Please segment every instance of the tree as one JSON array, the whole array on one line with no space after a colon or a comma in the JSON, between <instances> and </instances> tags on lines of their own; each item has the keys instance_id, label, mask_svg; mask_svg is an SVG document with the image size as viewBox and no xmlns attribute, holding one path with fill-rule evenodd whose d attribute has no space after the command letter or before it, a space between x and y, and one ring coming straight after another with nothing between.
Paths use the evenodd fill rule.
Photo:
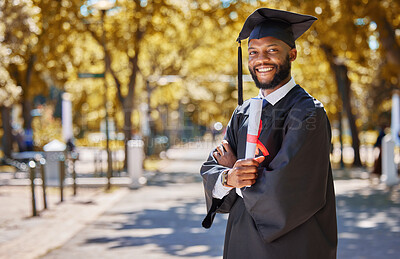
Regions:
<instances>
[{"instance_id":1,"label":"tree","mask_svg":"<svg viewBox=\"0 0 400 259\"><path fill-rule=\"evenodd\" d=\"M10 157L12 149L13 141L10 110L11 112L11 106L17 102L21 94L21 88L17 82L12 77L10 73L11 68L23 64L23 57L26 53L24 48L26 43L29 39L38 29L32 17L38 12L34 9L31 1L25 0L17 3L6 1L0 1L0 8L2 11L0 14L0 38L2 39L0 42L0 52L2 57L0 60L0 107L2 119L2 126L4 131L3 136L3 149L6 157Z\"/></svg>"},{"instance_id":2,"label":"tree","mask_svg":"<svg viewBox=\"0 0 400 259\"><path fill-rule=\"evenodd\" d=\"M134 100L137 83L137 78L139 71L139 57L141 52L143 39L145 35L154 31L154 27L163 15L163 12L167 11L174 15L174 8L166 1L161 1L150 3L139 1L119 1L117 9L114 10L115 14L109 13L104 21L105 34L106 34L105 44L103 46L102 33L101 29L92 22L86 23L86 28L99 45L103 47L104 58L107 70L110 74L113 81L111 85L116 87L116 95L124 115L124 122L123 131L125 135L125 142L131 139L133 127L132 126L132 112L134 108ZM94 19L101 20L93 11Z\"/></svg>"},{"instance_id":3,"label":"tree","mask_svg":"<svg viewBox=\"0 0 400 259\"><path fill-rule=\"evenodd\" d=\"M189 78L188 73L193 64L197 63L193 53L198 53L198 48L209 48L215 40L210 43L205 41L213 38L204 35L204 30L211 31L218 22L218 14L222 12L221 5L217 0L211 4L206 1L192 1L172 4L168 1L145 2L141 1L119 1L117 6L114 10L110 10L105 18L106 48L103 48L104 56L112 82L108 76L107 81L110 87L115 87L116 97L124 115L123 128L126 140L130 139L133 131L132 116L140 91L145 91L145 84L138 81L141 76L143 81L152 76L169 75L178 75L185 79ZM101 18L94 11L92 16L87 17L86 27L100 47L102 44L100 27L94 23ZM203 68L207 66L204 61L211 63L213 59L203 59ZM208 72L215 68L215 64L208 68ZM201 74L199 69L195 74ZM142 90L137 86L143 85ZM218 31L211 34L216 35ZM213 17L216 13L217 17Z\"/></svg>"},{"instance_id":4,"label":"tree","mask_svg":"<svg viewBox=\"0 0 400 259\"><path fill-rule=\"evenodd\" d=\"M38 94L46 94L51 85L62 88L64 84L69 78L71 74L76 73L73 63L73 53L71 53L72 48L75 43L74 39L79 31L77 20L75 15L78 11L80 7L80 0L73 1L28 0L24 1L6 1L11 6L15 5L19 6L24 3L24 8L20 8L30 13L28 15L29 19L25 23L29 29L22 37L18 25L18 21L9 27L15 29L17 37L21 39L19 48L16 48L12 54L18 57L20 62L11 64L8 68L9 73L17 85L21 86L22 90L20 102L23 107L23 115L24 127L26 132L31 132L33 99Z\"/></svg>"},{"instance_id":5,"label":"tree","mask_svg":"<svg viewBox=\"0 0 400 259\"><path fill-rule=\"evenodd\" d=\"M356 116L354 106L360 106L352 94L357 83L348 78L352 71L353 77L357 75L357 67L363 67L368 69L368 59L366 56L370 51L367 41L361 40L367 38L368 32L359 28L355 22L357 17L349 15L348 9L360 9L359 6L355 7L347 2L345 4L341 2L319 1L318 3L311 1L302 6L308 13L315 12L317 16L320 20L313 27L318 36L316 42L323 51L335 78L338 96L340 97L343 109L349 122L352 139L352 145L354 152L354 157L353 166L361 166L361 162L359 150L360 147L359 134L356 117L361 115L359 112ZM338 113L340 119L341 121L341 113ZM296 2L299 6L301 4Z\"/></svg>"},{"instance_id":6,"label":"tree","mask_svg":"<svg viewBox=\"0 0 400 259\"><path fill-rule=\"evenodd\" d=\"M208 125L223 118L226 123L237 102L236 98L232 99L231 91L235 88L229 86L229 82L220 81L221 77L229 75L235 80L234 74L238 65L231 66L236 61L235 38L232 26L237 23L236 19L230 19L229 14L240 8L240 4L227 7L223 7L219 1L189 1L179 8L186 10L181 16L173 16L169 18L173 27L166 28L167 23L158 25L158 31L146 37L142 57L146 62L141 63L141 70L144 77L160 78L164 75L177 75L180 80L153 90L153 97L159 96L164 98L152 98L152 107L168 105L180 114L190 116L194 125ZM221 114L219 106L223 101L229 113ZM178 119L184 127L182 116ZM192 109L197 105L198 109Z\"/></svg>"},{"instance_id":7,"label":"tree","mask_svg":"<svg viewBox=\"0 0 400 259\"><path fill-rule=\"evenodd\" d=\"M376 38L380 43L377 50L379 52L380 60L374 82L371 85L372 90L368 100L374 105L370 106L372 111L378 111L371 114L376 116L374 116L375 125L378 124L378 116L382 113L387 111L381 105L388 100L395 89L399 89L400 81L400 75L398 72L400 68L400 47L399 40L400 36L398 32L395 28L398 27L400 20L399 15L400 9L400 5L398 1L384 0L386 1L370 1L365 4L364 12L360 13L365 19L369 23L372 34L371 36Z\"/></svg>"}]
</instances>

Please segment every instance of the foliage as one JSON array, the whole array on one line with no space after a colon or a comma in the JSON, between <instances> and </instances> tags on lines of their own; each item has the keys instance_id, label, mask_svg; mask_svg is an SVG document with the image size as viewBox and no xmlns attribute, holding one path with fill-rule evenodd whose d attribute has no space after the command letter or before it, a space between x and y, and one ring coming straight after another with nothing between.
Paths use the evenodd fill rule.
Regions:
<instances>
[{"instance_id":1,"label":"foliage","mask_svg":"<svg viewBox=\"0 0 400 259\"><path fill-rule=\"evenodd\" d=\"M217 121L226 124L237 103L236 97L237 51L235 40L246 17L258 7L269 7L315 15L319 19L308 32L297 41L298 57L292 66L295 80L324 104L331 120L337 120L342 107L334 76L322 46L330 46L336 61L346 65L351 83L353 112L357 115L356 125L360 128L371 128L378 122L379 114L389 111L391 90L398 88L400 82L398 53L400 32L399 2L392 0L377 1L359 0L307 0L236 1L202 0L179 1L175 0L139 1L116 0L116 7L106 12L104 16L89 5L94 1L66 0L32 0L4 1L0 3L2 9L0 20L0 105L12 105L22 96L21 102L32 101L37 94L48 96L48 87L57 86L73 95L74 122L79 136L84 136L86 131L98 131L106 113L106 105L110 117L116 121L118 131L124 131L128 138L130 134L140 132L146 110L140 108L149 102L152 126L155 133L162 134L184 124L184 117L189 116L194 124L209 127ZM102 73L107 69L105 84L102 78L90 79L78 79L78 73ZM257 88L250 82L245 84L245 99L257 94ZM243 42L244 58L243 67L247 76L246 53L247 43Z\"/></svg>"},{"instance_id":2,"label":"foliage","mask_svg":"<svg viewBox=\"0 0 400 259\"><path fill-rule=\"evenodd\" d=\"M25 43L30 40L30 36L38 32L38 28L33 17L38 13L38 10L33 7L32 1L28 0L14 2L16 1L6 1L2 0L0 3L0 55L0 106L5 106L9 107L17 101L21 93L21 89L13 79L9 72L10 65L23 65L24 61L23 58L26 53Z\"/></svg>"},{"instance_id":3,"label":"foliage","mask_svg":"<svg viewBox=\"0 0 400 259\"><path fill-rule=\"evenodd\" d=\"M41 150L43 146L55 139L62 141L61 120L53 118L54 107L50 106L42 106L38 108L41 112L42 116L33 118L32 127L34 134L34 143L37 148Z\"/></svg>"},{"instance_id":4,"label":"foliage","mask_svg":"<svg viewBox=\"0 0 400 259\"><path fill-rule=\"evenodd\" d=\"M387 111L382 105L391 97L391 91L399 87L399 75L397 71L400 67L400 55L399 38L400 34L397 28L400 22L399 12L400 8L398 1L389 0L381 1L355 0L348 1L335 1L291 1L309 13L314 12L319 19L314 25L316 36L314 42L319 46L330 46L336 58L336 62L345 64L349 70L348 75L351 81L352 99L353 112L358 116L357 127L370 128L378 124L378 116ZM385 43L388 37L393 37L390 47Z\"/></svg>"}]
</instances>

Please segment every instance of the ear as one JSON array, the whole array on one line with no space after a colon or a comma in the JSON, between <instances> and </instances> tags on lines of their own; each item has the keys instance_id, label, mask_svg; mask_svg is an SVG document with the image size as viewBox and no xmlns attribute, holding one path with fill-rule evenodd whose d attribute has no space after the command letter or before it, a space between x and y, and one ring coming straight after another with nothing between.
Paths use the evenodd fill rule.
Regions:
<instances>
[{"instance_id":1,"label":"ear","mask_svg":"<svg viewBox=\"0 0 400 259\"><path fill-rule=\"evenodd\" d=\"M292 48L289 52L289 58L291 62L295 61L297 57L297 50L296 48Z\"/></svg>"}]
</instances>

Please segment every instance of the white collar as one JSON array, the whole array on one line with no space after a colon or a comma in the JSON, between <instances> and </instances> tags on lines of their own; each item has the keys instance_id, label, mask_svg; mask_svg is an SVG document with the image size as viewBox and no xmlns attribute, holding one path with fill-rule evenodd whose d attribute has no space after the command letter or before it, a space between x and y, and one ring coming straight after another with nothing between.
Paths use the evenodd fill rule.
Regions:
<instances>
[{"instance_id":1,"label":"white collar","mask_svg":"<svg viewBox=\"0 0 400 259\"><path fill-rule=\"evenodd\" d=\"M292 76L290 80L290 81L276 90L264 97L262 93L261 88L258 97L266 99L270 104L274 105L280 100L284 97L286 96L286 95L296 84Z\"/></svg>"}]
</instances>

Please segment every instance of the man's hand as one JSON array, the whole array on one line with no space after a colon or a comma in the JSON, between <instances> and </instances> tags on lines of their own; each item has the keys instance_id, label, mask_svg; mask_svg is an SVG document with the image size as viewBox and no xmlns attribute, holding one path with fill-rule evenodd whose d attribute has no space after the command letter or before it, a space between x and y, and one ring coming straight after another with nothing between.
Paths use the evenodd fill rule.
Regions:
<instances>
[{"instance_id":1,"label":"man's hand","mask_svg":"<svg viewBox=\"0 0 400 259\"><path fill-rule=\"evenodd\" d=\"M222 165L226 167L232 168L237 160L237 158L229 144L226 140L223 140L220 145L218 145L216 149L218 151L213 152L213 155L216 160L217 160L218 164Z\"/></svg>"},{"instance_id":2,"label":"man's hand","mask_svg":"<svg viewBox=\"0 0 400 259\"><path fill-rule=\"evenodd\" d=\"M240 188L253 185L258 177L258 170L259 164L265 159L264 155L256 158L250 159L243 159L239 160L234 164L233 168L228 171L227 180L227 185L234 187Z\"/></svg>"}]
</instances>

